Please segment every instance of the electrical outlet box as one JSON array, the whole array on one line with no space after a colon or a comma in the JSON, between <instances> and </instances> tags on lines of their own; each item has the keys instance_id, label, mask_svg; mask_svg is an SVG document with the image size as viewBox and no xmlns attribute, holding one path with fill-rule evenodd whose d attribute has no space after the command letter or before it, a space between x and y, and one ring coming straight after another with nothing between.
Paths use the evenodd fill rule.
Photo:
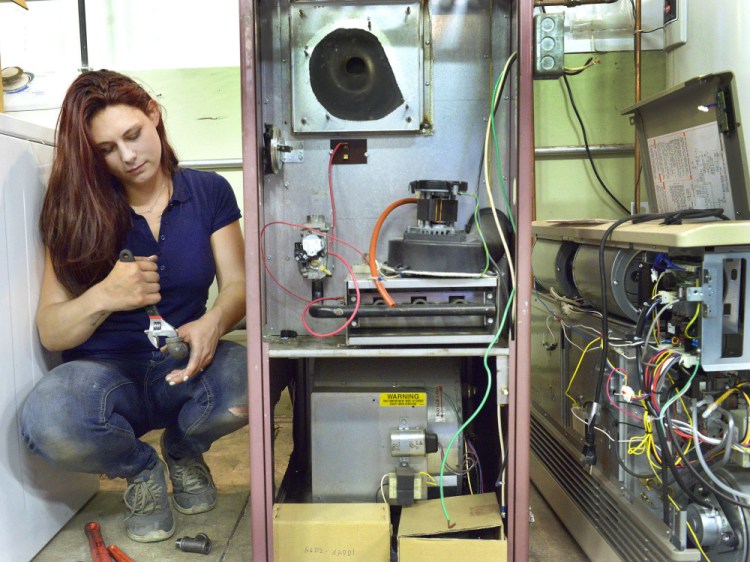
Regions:
<instances>
[{"instance_id":1,"label":"electrical outlet box","mask_svg":"<svg viewBox=\"0 0 750 562\"><path fill-rule=\"evenodd\" d=\"M687 41L687 3L683 0L664 0L664 49L668 51L685 44Z\"/></svg>"},{"instance_id":2,"label":"electrical outlet box","mask_svg":"<svg viewBox=\"0 0 750 562\"><path fill-rule=\"evenodd\" d=\"M535 39L535 51L534 78L541 79L557 79L564 73L564 13L542 13L534 16Z\"/></svg>"}]
</instances>

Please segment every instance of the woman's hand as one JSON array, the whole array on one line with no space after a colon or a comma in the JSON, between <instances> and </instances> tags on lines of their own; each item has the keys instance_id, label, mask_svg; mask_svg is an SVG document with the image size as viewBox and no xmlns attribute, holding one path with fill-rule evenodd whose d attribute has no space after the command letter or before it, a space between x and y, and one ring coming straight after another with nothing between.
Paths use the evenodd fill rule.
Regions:
<instances>
[{"instance_id":1,"label":"woman's hand","mask_svg":"<svg viewBox=\"0 0 750 562\"><path fill-rule=\"evenodd\" d=\"M87 340L112 312L135 309L160 302L160 294L159 275L157 271L156 257L137 257L135 262L127 263L118 261L104 280L94 285L77 297L70 294L57 279L48 250L47 250L37 315L37 325L42 345L50 351L63 351L79 345Z\"/></svg>"},{"instance_id":2,"label":"woman's hand","mask_svg":"<svg viewBox=\"0 0 750 562\"><path fill-rule=\"evenodd\" d=\"M201 318L178 328L178 333L190 347L190 358L185 368L171 372L165 377L170 386L185 382L207 367L213 359L219 338L225 334L245 316L245 295L244 244L238 220L215 232L211 237L211 246L215 262L217 274L218 294L211 309Z\"/></svg>"},{"instance_id":3,"label":"woman's hand","mask_svg":"<svg viewBox=\"0 0 750 562\"><path fill-rule=\"evenodd\" d=\"M195 321L185 324L177 329L179 336L189 345L190 353L188 362L185 368L173 371L164 378L171 386L187 381L199 373L210 364L213 359L221 334L217 325L212 319L212 315L208 314ZM166 347L161 350L166 352Z\"/></svg>"},{"instance_id":4,"label":"woman's hand","mask_svg":"<svg viewBox=\"0 0 750 562\"><path fill-rule=\"evenodd\" d=\"M161 300L158 269L156 256L136 257L134 262L117 261L108 276L99 283L99 289L106 306L111 312L131 310L158 303Z\"/></svg>"}]
</instances>

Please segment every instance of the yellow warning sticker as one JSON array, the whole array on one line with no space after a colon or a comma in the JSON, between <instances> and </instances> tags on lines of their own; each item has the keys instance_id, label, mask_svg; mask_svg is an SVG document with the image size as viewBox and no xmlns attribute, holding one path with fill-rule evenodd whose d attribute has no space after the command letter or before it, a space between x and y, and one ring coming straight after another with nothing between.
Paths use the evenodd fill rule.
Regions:
<instances>
[{"instance_id":1,"label":"yellow warning sticker","mask_svg":"<svg viewBox=\"0 0 750 562\"><path fill-rule=\"evenodd\" d=\"M427 402L427 396L425 392L394 392L390 393L380 393L380 407L391 407L396 406L403 407L426 406Z\"/></svg>"}]
</instances>

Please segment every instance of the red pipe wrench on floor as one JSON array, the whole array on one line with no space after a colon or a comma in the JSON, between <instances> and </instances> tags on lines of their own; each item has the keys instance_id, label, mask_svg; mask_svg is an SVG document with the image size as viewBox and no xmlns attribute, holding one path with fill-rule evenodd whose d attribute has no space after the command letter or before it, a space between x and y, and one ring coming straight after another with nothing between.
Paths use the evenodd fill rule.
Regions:
<instances>
[{"instance_id":1,"label":"red pipe wrench on floor","mask_svg":"<svg viewBox=\"0 0 750 562\"><path fill-rule=\"evenodd\" d=\"M166 337L166 342L167 352L175 359L179 360L187 356L189 351L188 346L178 334L175 328L162 318L155 305L149 305L144 308L149 317L149 328L144 331L155 348L160 349L159 337ZM127 249L123 249L120 253L120 261L127 262L134 262L135 260L132 252Z\"/></svg>"}]
</instances>

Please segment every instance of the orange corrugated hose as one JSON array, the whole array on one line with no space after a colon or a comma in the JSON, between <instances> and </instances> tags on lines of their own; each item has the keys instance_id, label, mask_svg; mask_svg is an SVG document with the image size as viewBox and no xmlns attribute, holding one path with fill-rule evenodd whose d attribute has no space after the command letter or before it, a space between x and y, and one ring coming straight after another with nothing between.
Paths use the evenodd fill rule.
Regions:
<instances>
[{"instance_id":1,"label":"orange corrugated hose","mask_svg":"<svg viewBox=\"0 0 750 562\"><path fill-rule=\"evenodd\" d=\"M376 262L376 252L378 239L381 227L385 220L394 209L407 204L417 204L418 198L405 198L396 201L388 206L382 213L375 224L370 243L368 260L371 273L375 283L376 289L389 307L394 307L396 304L387 291L381 282Z\"/></svg>"}]
</instances>

